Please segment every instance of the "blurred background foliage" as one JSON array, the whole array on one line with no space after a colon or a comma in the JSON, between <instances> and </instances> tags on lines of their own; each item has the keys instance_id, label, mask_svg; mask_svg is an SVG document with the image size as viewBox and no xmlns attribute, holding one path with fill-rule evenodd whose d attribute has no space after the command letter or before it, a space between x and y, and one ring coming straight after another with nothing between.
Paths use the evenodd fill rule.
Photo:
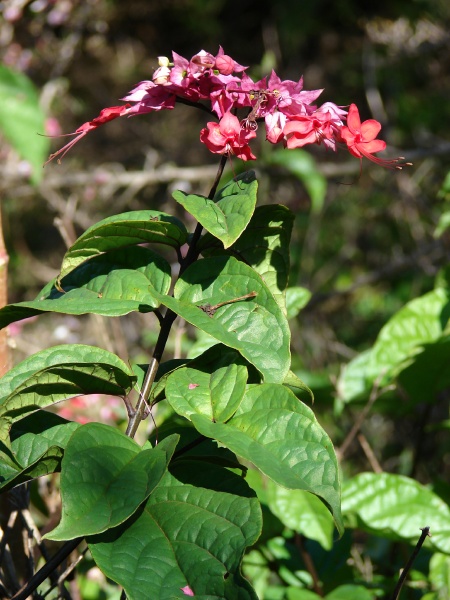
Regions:
<instances>
[{"instance_id":1,"label":"blurred background foliage","mask_svg":"<svg viewBox=\"0 0 450 600\"><path fill-rule=\"evenodd\" d=\"M450 149L450 4L444 0L381 0L375 4L351 0L242 0L233 3L222 0L89 0L82 2L71 0L0 1L0 54L3 65L33 81L46 119L44 131L29 131L30 140L39 133L54 135L71 132L109 106L115 105L139 80L150 79L159 55L170 55L172 50L188 58L202 48L215 54L220 46L258 79L274 69L281 78L297 80L303 74L306 89L325 88L320 100L345 105L356 102L364 119L373 117L381 121L390 156L404 155L415 166L395 173L364 161L362 166L346 152L331 153L317 147L289 155L265 143L260 134L255 167L260 183L259 202L286 204L296 215L291 251L291 286L302 285L313 294L307 306L293 322L293 368L312 387L316 397L315 412L338 445L344 440L355 418L354 409L344 411L337 422L332 410L336 395L335 384L344 363L372 345L382 325L408 301L431 290L450 255L449 232L436 238L435 230L449 202L447 177ZM4 235L10 256L9 302L33 298L45 283L56 274L67 244L94 222L116 212L145 208L178 211L170 197L172 189L205 193L213 178L215 159L199 141L199 131L206 121L202 113L180 105L174 110L111 122L81 141L61 163L46 166L39 182L30 183L30 167L0 133L0 171ZM438 475L443 496L449 496L450 455L441 432L423 439L424 428L448 418L448 390L441 393L431 408L416 404L413 410L376 414L366 419L365 432L384 469L416 477L425 484ZM46 346L63 342L95 343L144 363L158 331L141 315L132 315L118 323L51 315L11 331L14 362ZM186 355L196 340L181 322L167 349L174 356ZM347 453L349 473L369 468L356 443ZM63 137L51 142L54 150L66 142ZM234 173L248 167L234 160ZM423 470L417 462L419 438ZM374 542L369 553L380 553Z\"/></svg>"}]
</instances>

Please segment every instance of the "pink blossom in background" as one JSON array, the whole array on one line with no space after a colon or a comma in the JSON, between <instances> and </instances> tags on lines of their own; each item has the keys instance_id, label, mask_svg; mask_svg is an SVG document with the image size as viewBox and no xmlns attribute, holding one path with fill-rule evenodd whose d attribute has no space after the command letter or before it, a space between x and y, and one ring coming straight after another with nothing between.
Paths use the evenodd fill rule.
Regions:
<instances>
[{"instance_id":1,"label":"pink blossom in background","mask_svg":"<svg viewBox=\"0 0 450 600\"><path fill-rule=\"evenodd\" d=\"M56 405L56 413L63 418L83 424L90 422L100 422L113 425L126 418L126 413L122 399L114 396L107 396L99 394L90 394L92 395L81 396L66 400Z\"/></svg>"}]
</instances>

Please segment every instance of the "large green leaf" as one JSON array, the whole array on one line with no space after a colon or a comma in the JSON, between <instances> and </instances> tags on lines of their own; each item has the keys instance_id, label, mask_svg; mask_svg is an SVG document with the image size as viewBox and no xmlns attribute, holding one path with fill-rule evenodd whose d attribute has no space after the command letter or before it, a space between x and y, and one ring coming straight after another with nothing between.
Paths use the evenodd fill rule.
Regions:
<instances>
[{"instance_id":1,"label":"large green leaf","mask_svg":"<svg viewBox=\"0 0 450 600\"><path fill-rule=\"evenodd\" d=\"M4 464L0 464L0 490L5 491L15 486L37 477L59 471L64 449L73 432L81 425L77 423L68 421L55 414L43 411L38 411L15 423L11 430L11 448L17 463L14 467L8 471L4 469Z\"/></svg>"},{"instance_id":2,"label":"large green leaf","mask_svg":"<svg viewBox=\"0 0 450 600\"><path fill-rule=\"evenodd\" d=\"M258 600L248 582L240 575L240 564L244 550L255 542L260 534L262 522L259 503L243 479L228 470L204 463L181 461L179 468L175 463L149 498L144 508L121 526L104 534L87 538L89 548L96 563L106 575L124 587L129 600L140 600L151 597L160 600L185 599L188 588L200 600Z\"/></svg>"},{"instance_id":3,"label":"large green leaf","mask_svg":"<svg viewBox=\"0 0 450 600\"><path fill-rule=\"evenodd\" d=\"M325 596L325 600L373 600L374 597L370 590L360 585L346 584L347 585L342 585L336 588L331 592Z\"/></svg>"},{"instance_id":4,"label":"large green leaf","mask_svg":"<svg viewBox=\"0 0 450 600\"><path fill-rule=\"evenodd\" d=\"M253 172L244 173L237 181L232 181L221 190L213 201L203 196L187 194L181 191L174 191L173 198L184 207L205 229L222 242L225 248L230 247L239 237L246 228L255 209L257 189L258 185Z\"/></svg>"},{"instance_id":5,"label":"large green leaf","mask_svg":"<svg viewBox=\"0 0 450 600\"><path fill-rule=\"evenodd\" d=\"M180 436L175 435L165 438L155 448L143 449L133 440L116 429L100 423L89 423L77 429L67 445L61 467L61 484L62 514L60 524L50 533L45 536L50 539L59 541L72 539L77 537L101 533L122 523L131 516L156 487L165 473Z\"/></svg>"},{"instance_id":6,"label":"large green leaf","mask_svg":"<svg viewBox=\"0 0 450 600\"><path fill-rule=\"evenodd\" d=\"M131 369L114 354L99 348L83 345L63 345L50 348L31 356L20 363L0 379L0 418L8 417L15 421L40 408L44 408L62 400L81 395L95 393L125 396L130 392L136 378Z\"/></svg>"},{"instance_id":7,"label":"large green leaf","mask_svg":"<svg viewBox=\"0 0 450 600\"><path fill-rule=\"evenodd\" d=\"M311 293L308 289L298 286L286 288L286 303L287 315L288 321L298 315L300 311L304 308L309 301L311 297Z\"/></svg>"},{"instance_id":8,"label":"large green leaf","mask_svg":"<svg viewBox=\"0 0 450 600\"><path fill-rule=\"evenodd\" d=\"M49 151L50 143L49 139L43 135L45 131L45 116L40 106L37 92L31 80L24 74L13 70L4 65L0 65L0 103L2 108L0 112L0 130L22 158L29 162L32 168L32 181L36 183L42 178L42 166Z\"/></svg>"},{"instance_id":9,"label":"large green leaf","mask_svg":"<svg viewBox=\"0 0 450 600\"><path fill-rule=\"evenodd\" d=\"M266 483L266 497L269 507L272 512L286 527L320 543L325 550L331 550L333 542L333 534L334 526L333 519L323 503L315 495L305 491L288 489L282 487L269 480Z\"/></svg>"},{"instance_id":10,"label":"large green leaf","mask_svg":"<svg viewBox=\"0 0 450 600\"><path fill-rule=\"evenodd\" d=\"M258 206L247 228L233 246L227 252L239 257L254 269L262 278L281 308L285 312L285 290L288 282L289 270L289 245L294 217L293 213L287 208L281 205ZM215 250L209 247L214 244L211 238L207 233L200 241L199 245L205 255L225 252L222 250Z\"/></svg>"},{"instance_id":11,"label":"large green leaf","mask_svg":"<svg viewBox=\"0 0 450 600\"><path fill-rule=\"evenodd\" d=\"M76 241L67 251L63 260L60 274L58 280L60 281L69 273L85 261L96 256L133 245L145 243L159 243L178 248L186 242L188 235L183 223L174 217L156 210L143 210L123 213L109 217L93 225L82 235Z\"/></svg>"},{"instance_id":12,"label":"large green leaf","mask_svg":"<svg viewBox=\"0 0 450 600\"><path fill-rule=\"evenodd\" d=\"M403 476L385 473L378 474L370 473L362 473L344 483L342 494L342 509L344 516L348 518L352 525L356 525L366 531L395 540L401 540L413 543L417 542L420 535L420 529L429 525L432 537L428 537L425 543L443 553L450 554L450 508L442 499L428 489L412 479Z\"/></svg>"},{"instance_id":13,"label":"large green leaf","mask_svg":"<svg viewBox=\"0 0 450 600\"><path fill-rule=\"evenodd\" d=\"M52 282L43 289L35 300L9 305L0 310L0 328L4 327L12 322L47 311L77 315L92 313L108 316L120 316L132 311L149 312L158 306L159 302L150 291L150 287L163 294L167 293L171 284L170 265L161 257L147 248L139 247L130 247L103 254L83 263L61 281L62 292L55 287L56 282Z\"/></svg>"},{"instance_id":14,"label":"large green leaf","mask_svg":"<svg viewBox=\"0 0 450 600\"><path fill-rule=\"evenodd\" d=\"M251 462L266 475L280 485L290 489L304 490L317 495L328 505L334 517L337 528L342 532L342 523L340 511L340 487L338 466L331 440L318 423L312 411L295 397L289 389L281 385L274 384L250 385L233 417L226 423L217 423L212 421L207 406L205 415L193 411L188 417L199 432L203 435L217 440L237 455ZM172 403L171 396L167 394L168 401ZM197 405L197 412L202 407Z\"/></svg>"},{"instance_id":15,"label":"large green leaf","mask_svg":"<svg viewBox=\"0 0 450 600\"><path fill-rule=\"evenodd\" d=\"M231 257L217 257L198 261L185 271L175 286L173 297L158 295L160 302L191 323L224 344L237 350L262 373L265 380L269 382L282 382L289 370L290 360L290 332L286 318L267 287L253 269ZM253 297L229 303L248 294L257 294ZM227 303L213 311L208 310L221 303Z\"/></svg>"},{"instance_id":16,"label":"large green leaf","mask_svg":"<svg viewBox=\"0 0 450 600\"><path fill-rule=\"evenodd\" d=\"M290 587L286 589L286 600L321 600L322 597L315 593L309 590L302 588L294 587Z\"/></svg>"},{"instance_id":17,"label":"large green leaf","mask_svg":"<svg viewBox=\"0 0 450 600\"><path fill-rule=\"evenodd\" d=\"M177 370L169 376L166 386L166 393L169 398L172 408L178 413L188 418L193 414L197 413L206 415L215 422L225 422L235 413L244 395L247 378L247 369L243 366L232 364L218 369L211 374L187 367Z\"/></svg>"},{"instance_id":18,"label":"large green leaf","mask_svg":"<svg viewBox=\"0 0 450 600\"><path fill-rule=\"evenodd\" d=\"M450 298L448 289L438 288L410 302L391 318L381 331L372 349L357 357L346 366L338 383L341 398L346 402L355 400L368 393L376 380L379 386L387 384L403 370L412 364L424 345L436 342L443 336L450 314Z\"/></svg>"},{"instance_id":19,"label":"large green leaf","mask_svg":"<svg viewBox=\"0 0 450 600\"><path fill-rule=\"evenodd\" d=\"M450 556L439 553L435 553L430 560L429 578L433 588L436 592L435 600L447 600L450 596Z\"/></svg>"}]
</instances>

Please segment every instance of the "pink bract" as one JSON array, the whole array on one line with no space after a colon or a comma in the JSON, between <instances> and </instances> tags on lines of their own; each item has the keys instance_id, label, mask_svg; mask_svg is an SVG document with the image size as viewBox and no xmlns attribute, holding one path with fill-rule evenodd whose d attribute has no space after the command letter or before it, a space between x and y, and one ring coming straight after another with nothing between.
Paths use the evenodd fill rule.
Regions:
<instances>
[{"instance_id":1,"label":"pink bract","mask_svg":"<svg viewBox=\"0 0 450 600\"><path fill-rule=\"evenodd\" d=\"M201 141L205 144L212 153L221 154L231 154L243 160L253 160L257 158L252 153L247 142L252 138L256 137L256 132L251 130L249 131L242 129L239 120L228 111L218 124L211 122L207 123L207 128L202 129L200 136Z\"/></svg>"},{"instance_id":2,"label":"pink bract","mask_svg":"<svg viewBox=\"0 0 450 600\"><path fill-rule=\"evenodd\" d=\"M385 160L375 157L374 153L384 150L387 144L376 138L382 126L377 120L370 119L361 123L357 107L352 103L348 111L332 102L326 102L318 108L314 103L323 90L305 90L302 76L298 81L283 80L274 72L256 82L245 73L246 67L238 63L220 47L216 56L202 49L189 60L172 51L172 64L168 57L159 57L159 67L155 71L151 80L142 81L122 99L129 104L106 108L93 120L85 123L70 135L76 137L58 151L50 156L47 162L58 156L62 157L83 137L90 131L107 122L120 116L133 116L174 108L177 101L195 106L215 117L219 122L209 121L200 133L200 139L212 153L233 155L245 161L256 159L249 146L250 140L255 137L259 122L265 120L266 140L273 144L281 143L289 149L303 147L309 144L322 144L335 151L338 142L344 142L352 155L360 159L364 156L382 166L390 168L402 168L398 165L399 159ZM242 113L238 118L237 111Z\"/></svg>"}]
</instances>

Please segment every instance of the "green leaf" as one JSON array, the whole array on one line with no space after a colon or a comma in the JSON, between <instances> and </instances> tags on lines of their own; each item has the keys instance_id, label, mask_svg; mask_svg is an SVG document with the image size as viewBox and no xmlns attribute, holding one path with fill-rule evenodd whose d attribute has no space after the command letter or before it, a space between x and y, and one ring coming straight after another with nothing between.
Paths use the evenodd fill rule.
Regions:
<instances>
[{"instance_id":1,"label":"green leaf","mask_svg":"<svg viewBox=\"0 0 450 600\"><path fill-rule=\"evenodd\" d=\"M317 422L313 412L296 398L288 388L275 384L250 385L235 414L227 423L214 423L204 415L193 413L189 417L196 429L204 436L215 439L239 456L250 461L273 481L286 488L304 490L317 495L329 506L339 531L343 531L340 510L340 487L338 466L331 440Z\"/></svg>"},{"instance_id":2,"label":"green leaf","mask_svg":"<svg viewBox=\"0 0 450 600\"><path fill-rule=\"evenodd\" d=\"M410 302L391 318L386 325L382 328L372 349L357 357L346 366L338 383L341 398L346 402L351 402L368 393L376 380L380 387L388 384L404 369L413 363L417 354L421 352L422 346L439 340L444 334L450 314L450 303L449 290L438 288Z\"/></svg>"},{"instance_id":3,"label":"green leaf","mask_svg":"<svg viewBox=\"0 0 450 600\"><path fill-rule=\"evenodd\" d=\"M439 221L434 233L434 237L437 238L441 237L443 233L449 229L450 225L450 211L444 211L440 216Z\"/></svg>"},{"instance_id":4,"label":"green leaf","mask_svg":"<svg viewBox=\"0 0 450 600\"><path fill-rule=\"evenodd\" d=\"M99 348L83 345L63 345L47 349L29 357L20 363L0 379L0 418L9 417L16 421L40 408L44 408L62 400L81 395L96 393L123 396L127 395L133 387L135 376L129 367L115 355Z\"/></svg>"},{"instance_id":5,"label":"green leaf","mask_svg":"<svg viewBox=\"0 0 450 600\"><path fill-rule=\"evenodd\" d=\"M289 587L286 591L286 600L320 600L322 597L315 593L308 590L294 587Z\"/></svg>"},{"instance_id":6,"label":"green leaf","mask_svg":"<svg viewBox=\"0 0 450 600\"><path fill-rule=\"evenodd\" d=\"M432 492L412 479L403 476L385 473L378 474L370 473L362 473L344 483L342 494L342 509L344 516L357 518L358 526L364 530L390 539L406 541L413 544L417 542L421 534L420 529L429 525L432 537L428 537L425 544L443 553L450 554L450 508L445 502Z\"/></svg>"},{"instance_id":7,"label":"green leaf","mask_svg":"<svg viewBox=\"0 0 450 600\"><path fill-rule=\"evenodd\" d=\"M154 292L162 303L193 325L206 332L222 343L237 350L262 373L266 381L282 382L289 369L290 361L290 333L286 318L261 279L251 268L231 257L218 257L198 261L185 271L175 286L174 293L175 297L161 296ZM206 311L207 308L223 302L229 303L219 307L211 317ZM250 293L257 293L254 297L231 303L229 302Z\"/></svg>"},{"instance_id":8,"label":"green leaf","mask_svg":"<svg viewBox=\"0 0 450 600\"><path fill-rule=\"evenodd\" d=\"M302 309L306 306L310 299L312 295L310 291L302 287L297 286L295 287L290 287L286 289L286 302L287 316L288 320L289 320L297 316Z\"/></svg>"},{"instance_id":9,"label":"green leaf","mask_svg":"<svg viewBox=\"0 0 450 600\"><path fill-rule=\"evenodd\" d=\"M49 152L50 144L49 139L43 135L45 128L45 116L40 106L37 92L32 82L25 74L12 70L4 65L0 65L0 103L2 107L0 114L0 130L22 158L29 162L32 168L31 180L36 184L41 180L43 170L42 166Z\"/></svg>"},{"instance_id":10,"label":"green leaf","mask_svg":"<svg viewBox=\"0 0 450 600\"><path fill-rule=\"evenodd\" d=\"M314 402L314 395L312 391L295 373L290 370L284 379L283 384L293 388L303 393L305 392L311 401Z\"/></svg>"},{"instance_id":11,"label":"green leaf","mask_svg":"<svg viewBox=\"0 0 450 600\"><path fill-rule=\"evenodd\" d=\"M205 463L201 466L196 462L181 461L179 468L174 464L151 495L144 508L123 525L102 535L88 538L89 548L96 563L106 575L124 587L129 600L139 600L150 597L165 600L187 598L181 589L188 585L197 599L204 600L257 600L255 593L240 573L240 564L244 550L255 542L260 534L262 522L259 503L242 478L227 470Z\"/></svg>"},{"instance_id":12,"label":"green leaf","mask_svg":"<svg viewBox=\"0 0 450 600\"><path fill-rule=\"evenodd\" d=\"M176 218L159 211L151 210L143 210L141 211L132 211L109 217L93 225L82 235L76 241L68 250L64 257L58 281L60 281L78 266L91 258L113 251L133 245L145 243L159 243L177 248L186 243L188 235L183 223Z\"/></svg>"},{"instance_id":13,"label":"green leaf","mask_svg":"<svg viewBox=\"0 0 450 600\"><path fill-rule=\"evenodd\" d=\"M59 470L63 451L71 435L81 425L77 423L68 421L55 414L43 411L39 411L26 417L12 426L11 433L11 448L18 465L6 476L1 469L0 474L0 490L5 491L15 486L30 480Z\"/></svg>"},{"instance_id":14,"label":"green leaf","mask_svg":"<svg viewBox=\"0 0 450 600\"><path fill-rule=\"evenodd\" d=\"M371 592L366 588L362 586L356 585L349 584L345 585L342 585L336 588L331 592L325 596L325 600L373 600L373 596Z\"/></svg>"},{"instance_id":15,"label":"green leaf","mask_svg":"<svg viewBox=\"0 0 450 600\"><path fill-rule=\"evenodd\" d=\"M333 538L334 524L331 515L323 503L319 500L317 496L305 491L288 489L281 487L271 481L267 481L266 485L267 493L266 497L269 507L272 512L286 527L299 533L310 539L316 540L326 550L331 550L333 542Z\"/></svg>"},{"instance_id":16,"label":"green leaf","mask_svg":"<svg viewBox=\"0 0 450 600\"><path fill-rule=\"evenodd\" d=\"M183 368L175 371L168 378L166 386L166 394L173 409L179 414L187 418L196 413L205 415L215 422L225 422L235 413L244 395L247 379L247 369L242 366L232 364L218 369L211 374L191 368Z\"/></svg>"},{"instance_id":17,"label":"green leaf","mask_svg":"<svg viewBox=\"0 0 450 600\"><path fill-rule=\"evenodd\" d=\"M285 311L285 290L288 282L289 270L289 245L294 217L293 213L287 208L281 205L258 206L247 228L234 245L230 248L229 253L240 257L260 275L283 311ZM211 237L207 234L199 241L199 247L205 255L216 254L223 254L224 250L215 250L210 247L212 242Z\"/></svg>"},{"instance_id":18,"label":"green leaf","mask_svg":"<svg viewBox=\"0 0 450 600\"><path fill-rule=\"evenodd\" d=\"M230 247L239 237L246 228L255 209L258 184L252 171L242 175L237 182L233 180L219 192L214 201L203 196L186 194L181 191L172 192L174 199L184 207L205 229L222 242L225 248Z\"/></svg>"},{"instance_id":19,"label":"green leaf","mask_svg":"<svg viewBox=\"0 0 450 600\"><path fill-rule=\"evenodd\" d=\"M431 558L430 563L429 578L434 590L436 590L438 594L436 600L445 600L450 597L450 556L436 552Z\"/></svg>"},{"instance_id":20,"label":"green leaf","mask_svg":"<svg viewBox=\"0 0 450 600\"><path fill-rule=\"evenodd\" d=\"M44 312L54 312L77 315L92 313L107 316L121 316L132 311L149 312L159 306L159 302L149 289L154 289L163 294L167 293L171 284L170 265L161 257L147 248L139 247L130 247L98 256L82 264L61 281L63 292L58 290L53 281L44 288L35 300L9 305L0 310L0 328L18 320Z\"/></svg>"},{"instance_id":21,"label":"green leaf","mask_svg":"<svg viewBox=\"0 0 450 600\"><path fill-rule=\"evenodd\" d=\"M60 523L46 538L58 541L73 539L77 537L101 533L122 523L131 516L156 487L165 473L180 436L174 435L164 439L154 448L144 450L133 440L114 428L100 423L89 423L78 428L72 436L66 448L62 462L61 477L62 514Z\"/></svg>"},{"instance_id":22,"label":"green leaf","mask_svg":"<svg viewBox=\"0 0 450 600\"><path fill-rule=\"evenodd\" d=\"M276 150L269 155L269 162L283 167L303 183L311 199L311 212L316 214L321 212L325 198L327 189L327 180L318 170L314 159L309 152L301 149L292 149L288 151L284 150Z\"/></svg>"}]
</instances>

